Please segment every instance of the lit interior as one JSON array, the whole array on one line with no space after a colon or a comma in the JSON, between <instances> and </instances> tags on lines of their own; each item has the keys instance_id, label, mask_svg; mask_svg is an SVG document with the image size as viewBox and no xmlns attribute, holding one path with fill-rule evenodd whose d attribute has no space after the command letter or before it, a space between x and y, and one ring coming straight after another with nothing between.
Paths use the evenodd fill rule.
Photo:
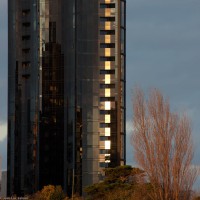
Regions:
<instances>
[{"instance_id":1,"label":"lit interior","mask_svg":"<svg viewBox=\"0 0 200 200\"><path fill-rule=\"evenodd\" d=\"M110 149L111 147L111 141L107 140L106 142L105 140L105 149Z\"/></svg>"},{"instance_id":2,"label":"lit interior","mask_svg":"<svg viewBox=\"0 0 200 200\"><path fill-rule=\"evenodd\" d=\"M111 36L109 35L105 35L105 43L111 43Z\"/></svg>"},{"instance_id":3,"label":"lit interior","mask_svg":"<svg viewBox=\"0 0 200 200\"><path fill-rule=\"evenodd\" d=\"M111 14L111 9L107 8L105 10L105 16L110 16Z\"/></svg>"},{"instance_id":4,"label":"lit interior","mask_svg":"<svg viewBox=\"0 0 200 200\"><path fill-rule=\"evenodd\" d=\"M106 114L105 117L105 123L110 123L111 119L111 116L108 114Z\"/></svg>"},{"instance_id":5,"label":"lit interior","mask_svg":"<svg viewBox=\"0 0 200 200\"><path fill-rule=\"evenodd\" d=\"M111 68L111 62L109 61L105 61L105 68L106 70L110 70Z\"/></svg>"},{"instance_id":6,"label":"lit interior","mask_svg":"<svg viewBox=\"0 0 200 200\"><path fill-rule=\"evenodd\" d=\"M111 110L111 102L110 101L106 101L105 104L105 110Z\"/></svg>"},{"instance_id":7,"label":"lit interior","mask_svg":"<svg viewBox=\"0 0 200 200\"><path fill-rule=\"evenodd\" d=\"M110 163L110 154L105 154L105 163ZM107 157L107 158L106 159L106 157Z\"/></svg>"},{"instance_id":8,"label":"lit interior","mask_svg":"<svg viewBox=\"0 0 200 200\"><path fill-rule=\"evenodd\" d=\"M105 56L111 56L111 49L109 48L105 48Z\"/></svg>"},{"instance_id":9,"label":"lit interior","mask_svg":"<svg viewBox=\"0 0 200 200\"><path fill-rule=\"evenodd\" d=\"M110 74L106 74L105 77L105 84L110 84L111 80L111 75Z\"/></svg>"},{"instance_id":10,"label":"lit interior","mask_svg":"<svg viewBox=\"0 0 200 200\"><path fill-rule=\"evenodd\" d=\"M111 30L111 22L105 22L105 30Z\"/></svg>"},{"instance_id":11,"label":"lit interior","mask_svg":"<svg viewBox=\"0 0 200 200\"><path fill-rule=\"evenodd\" d=\"M108 88L106 88L105 91L105 97L110 97L111 95L111 90Z\"/></svg>"},{"instance_id":12,"label":"lit interior","mask_svg":"<svg viewBox=\"0 0 200 200\"><path fill-rule=\"evenodd\" d=\"M110 128L106 127L108 128L105 128L105 136L110 136L111 134L110 135L110 131L111 133Z\"/></svg>"}]
</instances>

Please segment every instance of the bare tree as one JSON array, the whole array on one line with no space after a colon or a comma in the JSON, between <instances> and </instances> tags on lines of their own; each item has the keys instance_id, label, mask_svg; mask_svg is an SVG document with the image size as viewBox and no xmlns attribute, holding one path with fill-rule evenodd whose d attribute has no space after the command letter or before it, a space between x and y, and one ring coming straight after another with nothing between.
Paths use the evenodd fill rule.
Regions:
<instances>
[{"instance_id":1,"label":"bare tree","mask_svg":"<svg viewBox=\"0 0 200 200\"><path fill-rule=\"evenodd\" d=\"M132 142L135 152L135 159L143 170L146 171L148 177L153 187L153 195L150 197L155 200L186 200L190 199L190 194L198 173L196 168L191 165L193 157L193 145L191 135L191 122L185 114L181 115L171 112L169 103L157 89L152 90L147 100L145 100L144 93L140 88L136 88L134 93L133 104L134 115L133 122L134 129L133 133Z\"/></svg>"}]
</instances>

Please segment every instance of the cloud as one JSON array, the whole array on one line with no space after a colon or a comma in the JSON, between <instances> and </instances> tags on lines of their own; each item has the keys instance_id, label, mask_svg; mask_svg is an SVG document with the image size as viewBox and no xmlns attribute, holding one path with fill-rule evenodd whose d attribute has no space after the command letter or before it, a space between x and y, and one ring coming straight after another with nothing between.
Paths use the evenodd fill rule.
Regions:
<instances>
[{"instance_id":1,"label":"cloud","mask_svg":"<svg viewBox=\"0 0 200 200\"><path fill-rule=\"evenodd\" d=\"M0 123L0 141L6 140L5 139L7 136L7 124L5 123Z\"/></svg>"}]
</instances>

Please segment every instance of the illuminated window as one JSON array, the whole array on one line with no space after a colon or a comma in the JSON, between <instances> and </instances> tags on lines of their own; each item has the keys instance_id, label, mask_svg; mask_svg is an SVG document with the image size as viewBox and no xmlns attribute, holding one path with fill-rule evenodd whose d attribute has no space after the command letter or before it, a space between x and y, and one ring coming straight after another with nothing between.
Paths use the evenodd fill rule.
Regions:
<instances>
[{"instance_id":1,"label":"illuminated window","mask_svg":"<svg viewBox=\"0 0 200 200\"><path fill-rule=\"evenodd\" d=\"M111 75L110 74L106 74L105 77L105 84L110 84L111 80Z\"/></svg>"},{"instance_id":2,"label":"illuminated window","mask_svg":"<svg viewBox=\"0 0 200 200\"><path fill-rule=\"evenodd\" d=\"M105 163L110 163L110 154L105 154Z\"/></svg>"},{"instance_id":3,"label":"illuminated window","mask_svg":"<svg viewBox=\"0 0 200 200\"><path fill-rule=\"evenodd\" d=\"M105 136L110 136L111 135L110 132L111 132L110 128L106 127L108 128L105 128Z\"/></svg>"},{"instance_id":4,"label":"illuminated window","mask_svg":"<svg viewBox=\"0 0 200 200\"><path fill-rule=\"evenodd\" d=\"M106 8L105 11L105 16L108 17L111 15L111 10L108 8Z\"/></svg>"},{"instance_id":5,"label":"illuminated window","mask_svg":"<svg viewBox=\"0 0 200 200\"><path fill-rule=\"evenodd\" d=\"M111 49L109 48L105 48L105 56L111 56Z\"/></svg>"},{"instance_id":6,"label":"illuminated window","mask_svg":"<svg viewBox=\"0 0 200 200\"><path fill-rule=\"evenodd\" d=\"M105 35L105 43L111 43L111 35Z\"/></svg>"},{"instance_id":7,"label":"illuminated window","mask_svg":"<svg viewBox=\"0 0 200 200\"><path fill-rule=\"evenodd\" d=\"M111 0L105 0L105 3L111 3Z\"/></svg>"},{"instance_id":8,"label":"illuminated window","mask_svg":"<svg viewBox=\"0 0 200 200\"><path fill-rule=\"evenodd\" d=\"M105 110L111 110L111 102L107 101L105 103Z\"/></svg>"},{"instance_id":9,"label":"illuminated window","mask_svg":"<svg viewBox=\"0 0 200 200\"><path fill-rule=\"evenodd\" d=\"M105 22L105 30L111 30L111 22Z\"/></svg>"},{"instance_id":10,"label":"illuminated window","mask_svg":"<svg viewBox=\"0 0 200 200\"><path fill-rule=\"evenodd\" d=\"M111 141L107 140L106 142L105 140L105 149L111 149Z\"/></svg>"},{"instance_id":11,"label":"illuminated window","mask_svg":"<svg viewBox=\"0 0 200 200\"><path fill-rule=\"evenodd\" d=\"M105 68L106 70L110 70L111 68L111 62L109 61L105 61Z\"/></svg>"},{"instance_id":12,"label":"illuminated window","mask_svg":"<svg viewBox=\"0 0 200 200\"><path fill-rule=\"evenodd\" d=\"M111 121L111 116L109 115L105 115L105 123L110 123Z\"/></svg>"},{"instance_id":13,"label":"illuminated window","mask_svg":"<svg viewBox=\"0 0 200 200\"><path fill-rule=\"evenodd\" d=\"M110 97L111 96L111 92L110 88L106 88L105 91L105 97ZM110 103L110 102L109 101L109 103Z\"/></svg>"}]
</instances>

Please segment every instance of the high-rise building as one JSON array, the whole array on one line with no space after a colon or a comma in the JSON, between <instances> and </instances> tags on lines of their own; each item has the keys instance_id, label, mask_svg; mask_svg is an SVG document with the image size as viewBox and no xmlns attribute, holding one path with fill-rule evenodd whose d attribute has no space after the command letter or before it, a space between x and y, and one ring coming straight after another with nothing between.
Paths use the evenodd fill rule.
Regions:
<instances>
[{"instance_id":1,"label":"high-rise building","mask_svg":"<svg viewBox=\"0 0 200 200\"><path fill-rule=\"evenodd\" d=\"M0 187L1 185L0 189L0 199L6 198L7 194L7 171L2 171L0 172L1 174Z\"/></svg>"},{"instance_id":2,"label":"high-rise building","mask_svg":"<svg viewBox=\"0 0 200 200\"><path fill-rule=\"evenodd\" d=\"M2 178L2 172L1 174L2 170L2 158L0 154L0 182Z\"/></svg>"},{"instance_id":3,"label":"high-rise building","mask_svg":"<svg viewBox=\"0 0 200 200\"><path fill-rule=\"evenodd\" d=\"M2 182L2 159L0 154L0 193L1 195ZM1 197L1 196L0 195L0 197Z\"/></svg>"},{"instance_id":4,"label":"high-rise building","mask_svg":"<svg viewBox=\"0 0 200 200\"><path fill-rule=\"evenodd\" d=\"M125 15L126 0L8 0L9 55L8 62L8 77L9 81L8 92L8 195L16 194L21 195L34 192L48 184L61 185L68 194L75 193L82 193L82 189L86 186L100 181L104 176L103 168L125 165L125 60L126 56L125 43L125 32L126 28Z\"/></svg>"},{"instance_id":5,"label":"high-rise building","mask_svg":"<svg viewBox=\"0 0 200 200\"><path fill-rule=\"evenodd\" d=\"M7 197L6 196L7 182L7 171L2 170L2 158L0 154L0 199L3 198Z\"/></svg>"}]
</instances>

